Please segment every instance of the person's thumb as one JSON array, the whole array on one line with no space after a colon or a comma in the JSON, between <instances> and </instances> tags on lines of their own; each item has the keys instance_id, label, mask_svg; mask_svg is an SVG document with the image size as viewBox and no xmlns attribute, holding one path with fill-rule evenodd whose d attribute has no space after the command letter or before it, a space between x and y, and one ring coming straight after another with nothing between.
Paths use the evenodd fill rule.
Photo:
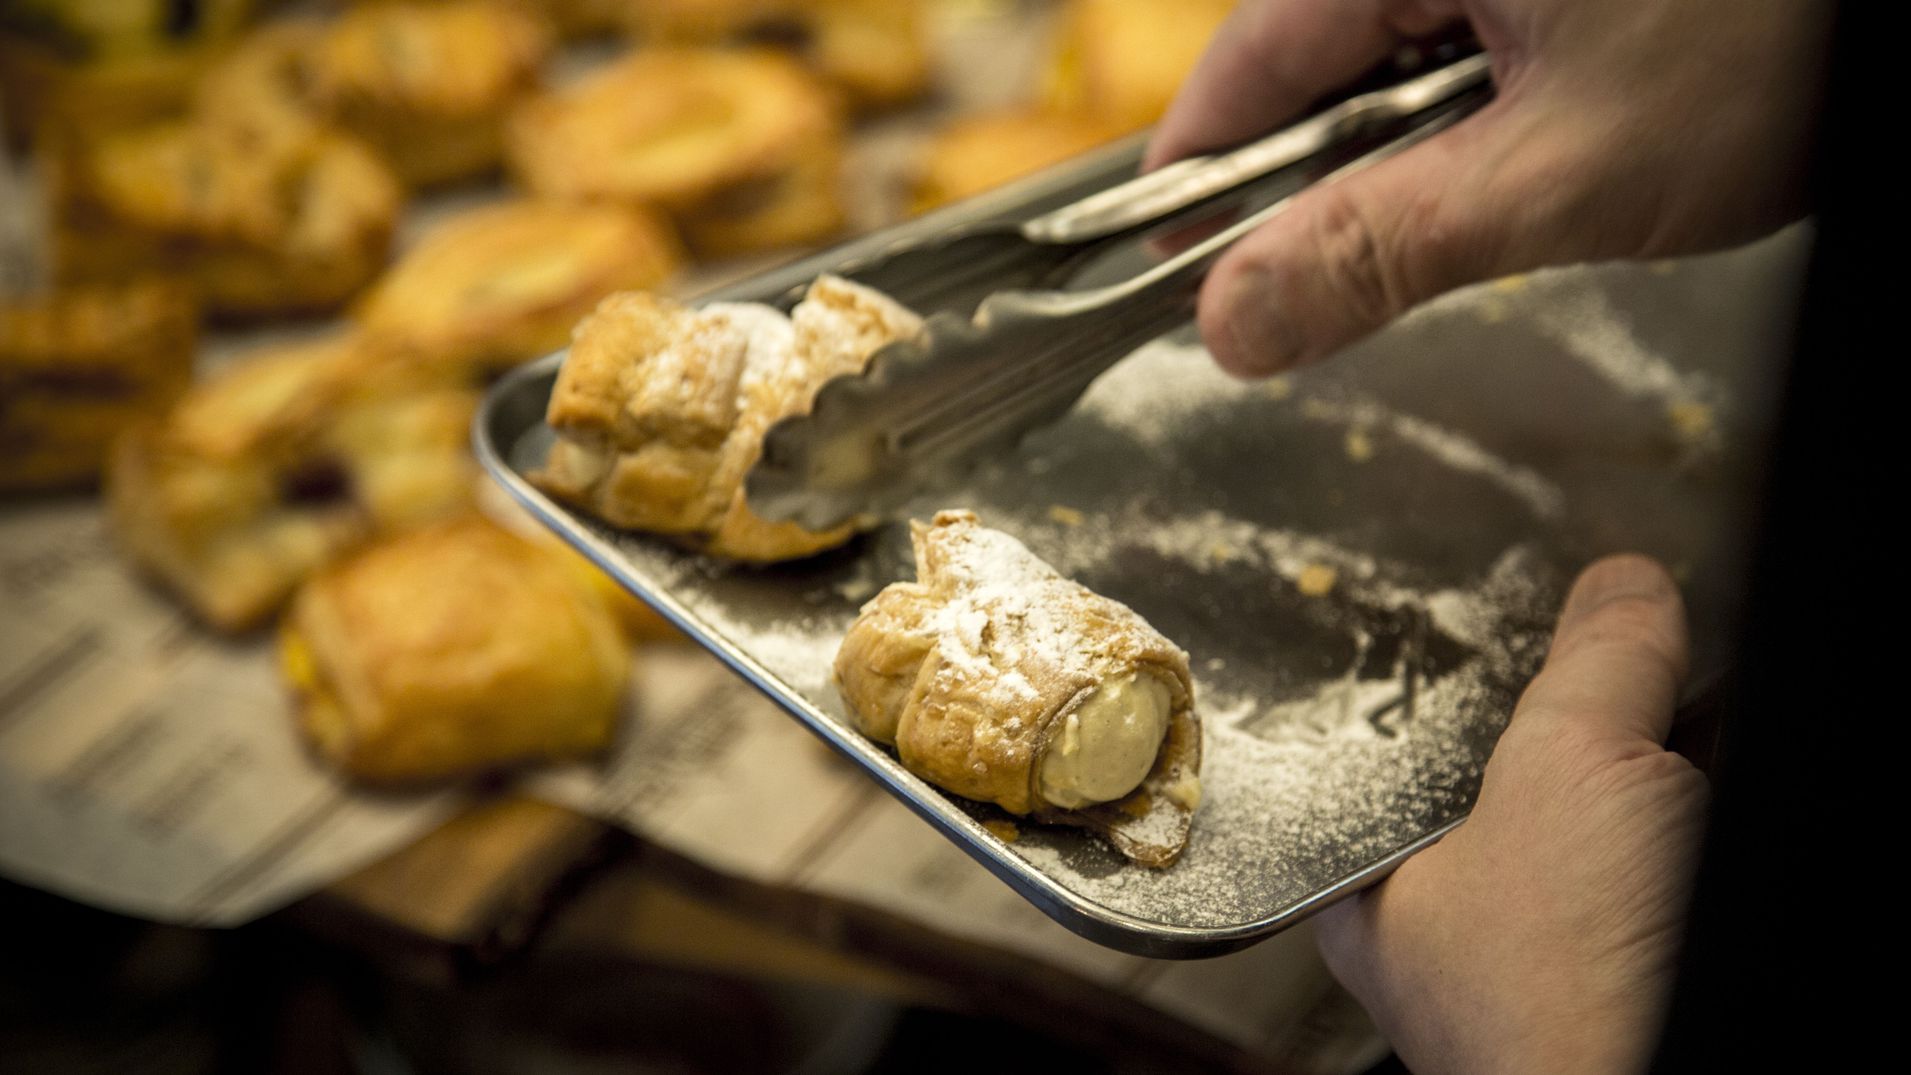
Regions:
<instances>
[{"instance_id":1,"label":"person's thumb","mask_svg":"<svg viewBox=\"0 0 1911 1075\"><path fill-rule=\"evenodd\" d=\"M1323 357L1375 330L1402 311L1449 289L1516 271L1594 256L1615 238L1587 205L1601 179L1585 164L1586 133L1570 122L1538 125L1529 111L1502 97L1481 112L1390 159L1303 192L1279 215L1238 242L1213 268L1200 296L1198 316L1202 336L1221 367L1240 377L1267 376Z\"/></svg>"},{"instance_id":2,"label":"person's thumb","mask_svg":"<svg viewBox=\"0 0 1911 1075\"><path fill-rule=\"evenodd\" d=\"M1643 556L1625 555L1605 558L1583 571L1566 600L1544 668L1526 689L1512 720L1530 732L1555 723L1573 723L1625 741L1663 744L1670 730L1680 687L1688 669L1689 649L1684 608L1676 585L1661 565Z\"/></svg>"}]
</instances>

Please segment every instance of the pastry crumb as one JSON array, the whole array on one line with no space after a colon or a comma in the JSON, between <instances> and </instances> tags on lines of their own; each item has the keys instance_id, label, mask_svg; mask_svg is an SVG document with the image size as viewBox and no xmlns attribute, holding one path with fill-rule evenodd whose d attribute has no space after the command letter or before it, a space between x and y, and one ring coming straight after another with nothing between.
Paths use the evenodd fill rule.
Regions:
<instances>
[{"instance_id":1,"label":"pastry crumb","mask_svg":"<svg viewBox=\"0 0 1911 1075\"><path fill-rule=\"evenodd\" d=\"M1059 504L1049 506L1048 513L1049 518L1055 522L1065 526L1074 527L1080 526L1085 520L1085 514L1074 508Z\"/></svg>"},{"instance_id":2,"label":"pastry crumb","mask_svg":"<svg viewBox=\"0 0 1911 1075\"><path fill-rule=\"evenodd\" d=\"M1528 286L1529 278L1526 274L1513 274L1494 281L1492 285L1493 289L1499 292L1509 294L1522 291Z\"/></svg>"},{"instance_id":3,"label":"pastry crumb","mask_svg":"<svg viewBox=\"0 0 1911 1075\"><path fill-rule=\"evenodd\" d=\"M1366 429L1355 427L1347 431L1344 443L1345 451L1349 459L1355 462L1364 462L1372 458L1375 452L1374 444Z\"/></svg>"},{"instance_id":4,"label":"pastry crumb","mask_svg":"<svg viewBox=\"0 0 1911 1075\"><path fill-rule=\"evenodd\" d=\"M1291 397L1294 391L1292 380L1288 375L1278 375L1268 379L1264 385L1264 392L1274 400L1285 400Z\"/></svg>"},{"instance_id":5,"label":"pastry crumb","mask_svg":"<svg viewBox=\"0 0 1911 1075\"><path fill-rule=\"evenodd\" d=\"M839 584L835 588L836 593L846 600L860 605L876 592L877 586L873 580L865 577L856 577Z\"/></svg>"},{"instance_id":6,"label":"pastry crumb","mask_svg":"<svg viewBox=\"0 0 1911 1075\"><path fill-rule=\"evenodd\" d=\"M1333 589L1337 580L1337 570L1331 566L1317 563L1308 565L1300 571L1296 579L1297 588L1304 596L1315 597L1324 596Z\"/></svg>"},{"instance_id":7,"label":"pastry crumb","mask_svg":"<svg viewBox=\"0 0 1911 1075\"><path fill-rule=\"evenodd\" d=\"M992 835L1006 843L1014 843L1019 839L1020 831L1019 827L1011 821L1004 819L990 819L982 822L984 828Z\"/></svg>"},{"instance_id":8,"label":"pastry crumb","mask_svg":"<svg viewBox=\"0 0 1911 1075\"><path fill-rule=\"evenodd\" d=\"M1713 409L1709 405L1690 401L1670 403L1666 408L1666 414L1675 432L1682 441L1695 442L1710 438L1715 428Z\"/></svg>"},{"instance_id":9,"label":"pastry crumb","mask_svg":"<svg viewBox=\"0 0 1911 1075\"><path fill-rule=\"evenodd\" d=\"M1324 401L1316 399L1308 399L1302 402L1302 412L1305 417L1313 420L1326 421L1331 421L1339 416L1339 411L1332 405Z\"/></svg>"}]
</instances>

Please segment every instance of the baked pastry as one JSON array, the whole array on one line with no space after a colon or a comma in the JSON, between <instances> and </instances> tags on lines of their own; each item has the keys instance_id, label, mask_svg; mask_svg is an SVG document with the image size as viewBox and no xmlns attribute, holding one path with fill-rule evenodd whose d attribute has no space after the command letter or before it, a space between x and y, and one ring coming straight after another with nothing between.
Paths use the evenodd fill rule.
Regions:
<instances>
[{"instance_id":1,"label":"baked pastry","mask_svg":"<svg viewBox=\"0 0 1911 1075\"><path fill-rule=\"evenodd\" d=\"M793 6L790 0L648 0L626 6L626 21L629 28L650 44L673 45L704 45L738 40L758 32L771 21L781 16Z\"/></svg>"},{"instance_id":2,"label":"baked pastry","mask_svg":"<svg viewBox=\"0 0 1911 1075\"><path fill-rule=\"evenodd\" d=\"M552 49L550 30L536 15L518 6L487 0L461 0L447 3L379 4L355 8L338 19L317 43L308 61L312 96L332 121L376 147L407 185L418 187L477 176L497 166L502 156L502 116L506 108L537 85L539 67Z\"/></svg>"},{"instance_id":3,"label":"baked pastry","mask_svg":"<svg viewBox=\"0 0 1911 1075\"><path fill-rule=\"evenodd\" d=\"M644 49L606 67L573 86L530 100L511 116L508 133L508 158L513 171L531 191L558 199L608 201L662 206L680 220L736 216L736 204L788 187L806 196L786 205L805 210L812 200L821 199L823 223L806 229L818 235L841 218L837 191L805 186L799 173L840 152L842 123L829 91L788 58L766 51Z\"/></svg>"},{"instance_id":4,"label":"baked pastry","mask_svg":"<svg viewBox=\"0 0 1911 1075\"><path fill-rule=\"evenodd\" d=\"M119 286L56 291L30 298L0 301L0 459L0 490L11 491L87 485L97 479L113 436L132 422L162 413L190 381L197 334L197 310L181 287L158 279Z\"/></svg>"},{"instance_id":5,"label":"baked pastry","mask_svg":"<svg viewBox=\"0 0 1911 1075\"><path fill-rule=\"evenodd\" d=\"M1095 116L1124 130L1138 129L1158 121L1234 6L1234 0L1069 0L1044 75L1043 98L1049 110Z\"/></svg>"},{"instance_id":6,"label":"baked pastry","mask_svg":"<svg viewBox=\"0 0 1911 1075\"><path fill-rule=\"evenodd\" d=\"M1084 153L1125 133L1121 126L1091 116L1037 110L988 113L955 120L932 137L918 154L913 173L912 208L918 212L966 198Z\"/></svg>"},{"instance_id":7,"label":"baked pastry","mask_svg":"<svg viewBox=\"0 0 1911 1075\"><path fill-rule=\"evenodd\" d=\"M757 181L727 187L679 219L688 242L702 256L715 258L740 255L763 250L820 243L843 230L847 219L841 191L843 159L841 144L829 140L802 154L787 170Z\"/></svg>"},{"instance_id":8,"label":"baked pastry","mask_svg":"<svg viewBox=\"0 0 1911 1075\"><path fill-rule=\"evenodd\" d=\"M205 0L185 5L174 0L6 0L0 3L0 108L10 140L25 142L38 132L83 130L91 135L151 122L184 111L195 79L241 29L253 6L252 0Z\"/></svg>"},{"instance_id":9,"label":"baked pastry","mask_svg":"<svg viewBox=\"0 0 1911 1075\"><path fill-rule=\"evenodd\" d=\"M927 89L930 79L930 61L925 13L921 0L653 0L625 7L631 28L647 42L679 45L750 44L777 47L791 52L843 93L858 108L881 108L908 102Z\"/></svg>"},{"instance_id":10,"label":"baked pastry","mask_svg":"<svg viewBox=\"0 0 1911 1075\"><path fill-rule=\"evenodd\" d=\"M801 0L799 8L808 32L798 52L822 76L844 91L855 105L865 108L892 107L918 98L929 86L932 67L924 8L920 0Z\"/></svg>"},{"instance_id":11,"label":"baked pastry","mask_svg":"<svg viewBox=\"0 0 1911 1075\"><path fill-rule=\"evenodd\" d=\"M1007 534L983 528L970 511L944 511L928 525L911 524L918 581L892 583L866 604L846 634L833 669L843 697L863 734L895 747L904 767L945 790L1042 821L1086 826L1105 835L1123 855L1146 866L1166 867L1181 855L1199 799L1200 727L1194 712L1188 656L1127 607L1062 577Z\"/></svg>"},{"instance_id":12,"label":"baked pastry","mask_svg":"<svg viewBox=\"0 0 1911 1075\"><path fill-rule=\"evenodd\" d=\"M616 290L659 287L673 275L681 261L680 249L668 223L652 211L615 205L585 205L535 200L506 202L470 210L444 221L407 252L361 301L355 318L368 335L391 342L432 362L480 378L563 347L573 326L604 296Z\"/></svg>"},{"instance_id":13,"label":"baked pastry","mask_svg":"<svg viewBox=\"0 0 1911 1075\"><path fill-rule=\"evenodd\" d=\"M385 783L433 780L491 770L510 763L573 756L602 750L613 737L632 661L614 613L598 592L580 580L559 551L514 535L476 516L437 525L375 545L321 572L301 589L280 631L282 667L293 692L299 726L314 749L328 762L356 778Z\"/></svg>"},{"instance_id":14,"label":"baked pastry","mask_svg":"<svg viewBox=\"0 0 1911 1075\"><path fill-rule=\"evenodd\" d=\"M54 147L49 178L54 273L61 282L109 281L152 272L192 283L209 311L236 317L320 311L335 308L376 274L385 261L400 206L400 189L383 163L360 142L316 128L267 138L238 126L201 120L165 124Z\"/></svg>"},{"instance_id":15,"label":"baked pastry","mask_svg":"<svg viewBox=\"0 0 1911 1075\"><path fill-rule=\"evenodd\" d=\"M816 280L788 317L768 306L718 303L694 310L650 294L613 294L581 325L553 392L546 418L559 436L536 480L541 487L615 525L669 535L716 556L762 562L799 558L841 544L855 532L855 524L815 533L792 523L766 521L750 511L742 488L768 427L785 416L807 411L817 389L831 377L860 369L875 348L920 330L917 316L874 291L827 275Z\"/></svg>"},{"instance_id":16,"label":"baked pastry","mask_svg":"<svg viewBox=\"0 0 1911 1075\"><path fill-rule=\"evenodd\" d=\"M325 23L310 19L289 19L272 22L249 33L207 70L194 95L193 114L213 123L236 127L250 137L277 140L304 138L330 124L312 95L310 61L325 33Z\"/></svg>"},{"instance_id":17,"label":"baked pastry","mask_svg":"<svg viewBox=\"0 0 1911 1075\"><path fill-rule=\"evenodd\" d=\"M113 447L106 482L112 526L123 550L214 627L230 631L251 627L276 610L301 580L323 564L375 535L409 528L466 509L477 472L466 446L477 393L425 367L369 348L356 338L340 336L269 349L192 388L162 420L134 427Z\"/></svg>"}]
</instances>

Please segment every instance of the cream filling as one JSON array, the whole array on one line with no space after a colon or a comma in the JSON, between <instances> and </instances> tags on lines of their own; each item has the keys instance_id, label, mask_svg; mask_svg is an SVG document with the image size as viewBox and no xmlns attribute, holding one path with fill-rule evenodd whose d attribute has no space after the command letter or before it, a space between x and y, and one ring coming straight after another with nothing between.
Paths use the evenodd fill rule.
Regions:
<instances>
[{"instance_id":1,"label":"cream filling","mask_svg":"<svg viewBox=\"0 0 1911 1075\"><path fill-rule=\"evenodd\" d=\"M1155 675L1131 675L1123 679L1106 682L1065 718L1040 763L1038 778L1042 797L1055 806L1071 809L1119 799L1135 789L1151 770L1168 727L1171 707L1170 686Z\"/></svg>"}]
</instances>

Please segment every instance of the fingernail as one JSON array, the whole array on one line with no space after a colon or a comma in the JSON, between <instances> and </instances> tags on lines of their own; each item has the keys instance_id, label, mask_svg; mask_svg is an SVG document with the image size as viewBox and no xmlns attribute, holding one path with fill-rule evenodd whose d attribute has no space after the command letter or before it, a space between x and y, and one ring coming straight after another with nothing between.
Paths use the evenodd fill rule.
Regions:
<instances>
[{"instance_id":1,"label":"fingernail","mask_svg":"<svg viewBox=\"0 0 1911 1075\"><path fill-rule=\"evenodd\" d=\"M1224 365L1237 376L1262 377L1277 374L1296 365L1304 353L1305 341L1298 329L1280 310L1271 276L1262 269L1238 271L1227 280L1220 304L1222 330L1226 337L1227 354Z\"/></svg>"}]
</instances>

